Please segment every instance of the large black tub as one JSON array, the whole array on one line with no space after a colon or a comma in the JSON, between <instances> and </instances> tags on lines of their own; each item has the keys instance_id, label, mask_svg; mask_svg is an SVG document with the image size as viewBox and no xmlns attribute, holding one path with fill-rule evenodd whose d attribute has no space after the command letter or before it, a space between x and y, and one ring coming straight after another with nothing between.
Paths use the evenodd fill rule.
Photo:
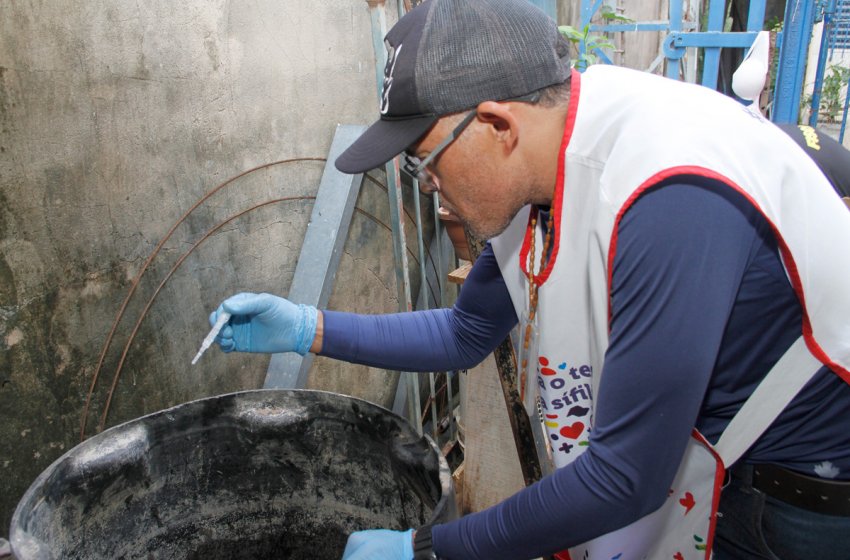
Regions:
<instances>
[{"instance_id":1,"label":"large black tub","mask_svg":"<svg viewBox=\"0 0 850 560\"><path fill-rule=\"evenodd\" d=\"M11 545L18 560L53 559L340 559L350 531L378 527L404 529L453 517L456 511L448 466L431 440L419 436L404 420L386 410L364 401L331 393L311 391L266 390L237 393L191 402L111 428L68 451L37 478L19 504L11 524Z\"/></svg>"}]
</instances>

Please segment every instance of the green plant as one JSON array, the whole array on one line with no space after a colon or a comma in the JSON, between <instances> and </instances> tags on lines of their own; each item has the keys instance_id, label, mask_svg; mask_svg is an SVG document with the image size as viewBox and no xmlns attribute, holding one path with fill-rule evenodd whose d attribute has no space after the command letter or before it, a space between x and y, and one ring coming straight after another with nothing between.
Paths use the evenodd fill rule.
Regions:
<instances>
[{"instance_id":1,"label":"green plant","mask_svg":"<svg viewBox=\"0 0 850 560\"><path fill-rule=\"evenodd\" d=\"M607 23L617 22L622 23L633 23L635 21L623 15L617 13L615 9L608 5L602 5L599 10L599 14L602 19Z\"/></svg>"},{"instance_id":2,"label":"green plant","mask_svg":"<svg viewBox=\"0 0 850 560\"><path fill-rule=\"evenodd\" d=\"M783 25L783 21L779 17L774 15L766 20L763 26L763 30L770 31L781 31Z\"/></svg>"},{"instance_id":3,"label":"green plant","mask_svg":"<svg viewBox=\"0 0 850 560\"><path fill-rule=\"evenodd\" d=\"M580 70L584 70L589 66L598 62L600 58L594 53L599 49L612 49L616 47L606 35L591 33L589 24L579 29L569 25L558 26L560 33L573 44L576 54L572 62L572 66ZM602 5L599 10L598 14L606 24L614 22L619 23L633 23L632 19L617 13L615 9L607 5Z\"/></svg>"},{"instance_id":4,"label":"green plant","mask_svg":"<svg viewBox=\"0 0 850 560\"><path fill-rule=\"evenodd\" d=\"M819 120L830 123L837 122L839 114L843 113L843 99L841 93L850 78L850 69L837 65L830 65L829 71L823 80L818 110L819 112ZM806 103L810 108L813 100L809 94L806 98Z\"/></svg>"},{"instance_id":5,"label":"green plant","mask_svg":"<svg viewBox=\"0 0 850 560\"><path fill-rule=\"evenodd\" d=\"M584 70L589 66L598 62L598 56L593 52L598 48L614 48L614 45L606 36L589 33L589 25L585 25L580 31L572 26L566 25L564 26L559 26L559 32L573 44L576 54L572 61L572 66L580 70ZM582 44L585 48L582 52Z\"/></svg>"},{"instance_id":6,"label":"green plant","mask_svg":"<svg viewBox=\"0 0 850 560\"><path fill-rule=\"evenodd\" d=\"M769 70L766 88L768 92L767 97L770 100L764 108L766 115L770 116L772 112L775 95L777 70L779 66L779 53L780 49L776 47L776 36L782 32L784 26L782 21L777 17L773 17L769 21L765 23L765 30L771 32L771 45L770 52L771 60L769 64Z\"/></svg>"}]
</instances>

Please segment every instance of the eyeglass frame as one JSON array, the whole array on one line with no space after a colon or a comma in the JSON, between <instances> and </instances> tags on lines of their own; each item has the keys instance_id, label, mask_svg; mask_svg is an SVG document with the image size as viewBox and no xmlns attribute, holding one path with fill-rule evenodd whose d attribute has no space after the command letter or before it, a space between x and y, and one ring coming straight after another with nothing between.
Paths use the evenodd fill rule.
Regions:
<instances>
[{"instance_id":1,"label":"eyeglass frame","mask_svg":"<svg viewBox=\"0 0 850 560\"><path fill-rule=\"evenodd\" d=\"M402 154L404 161L401 167L409 176L421 184L430 184L434 182L430 179L434 175L426 170L429 164L455 140L472 121L477 114L477 108L468 112L457 126L451 131L449 135L434 148L425 158L421 160L417 157L412 155L405 150ZM535 91L531 93L517 97L503 100L505 103L510 101L536 103L540 98L540 91Z\"/></svg>"}]
</instances>

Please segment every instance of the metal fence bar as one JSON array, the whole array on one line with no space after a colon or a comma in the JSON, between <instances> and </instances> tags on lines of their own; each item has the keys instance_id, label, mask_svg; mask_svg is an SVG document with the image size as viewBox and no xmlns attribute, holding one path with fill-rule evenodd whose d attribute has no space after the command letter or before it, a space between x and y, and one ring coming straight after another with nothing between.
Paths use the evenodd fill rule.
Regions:
<instances>
[{"instance_id":1,"label":"metal fence bar","mask_svg":"<svg viewBox=\"0 0 850 560\"><path fill-rule=\"evenodd\" d=\"M704 49L702 84L703 85L712 89L717 89L717 81L719 69L720 55L720 46L712 46ZM711 0L709 4L708 31L723 32L725 19L725 0Z\"/></svg>"},{"instance_id":2,"label":"metal fence bar","mask_svg":"<svg viewBox=\"0 0 850 560\"><path fill-rule=\"evenodd\" d=\"M403 197L402 198L398 159L396 158L385 165L390 214L399 311L412 311L412 301L410 284L408 274L408 262L406 250L406 238L404 226ZM384 76L383 71L386 61L386 54L383 39L387 32L385 0L367 0L371 21L372 41L376 64L376 80L378 95L382 95ZM402 372L398 382L406 384L408 391L408 417L412 424L421 432L420 416L418 410L419 396L418 383L411 383L411 372Z\"/></svg>"},{"instance_id":3,"label":"metal fence bar","mask_svg":"<svg viewBox=\"0 0 850 560\"><path fill-rule=\"evenodd\" d=\"M427 254L424 247L422 218L421 213L421 206L418 189L418 182L414 180L413 187L413 193L415 220L417 239L417 245L419 257L419 268L420 282L421 304L420 309L430 309L427 279Z\"/></svg>"},{"instance_id":4,"label":"metal fence bar","mask_svg":"<svg viewBox=\"0 0 850 560\"><path fill-rule=\"evenodd\" d=\"M334 166L335 159L365 131L365 126L338 125L329 152L288 296L294 302L312 305L321 308L326 306L331 292L363 178L363 174L351 175L340 173ZM264 388L306 388L313 355L308 353L303 357L295 353L272 354L268 367Z\"/></svg>"},{"instance_id":5,"label":"metal fence bar","mask_svg":"<svg viewBox=\"0 0 850 560\"><path fill-rule=\"evenodd\" d=\"M419 195L418 181L413 180L413 196L419 258L420 286L417 302L417 309L430 309L427 276L427 255L424 246L421 205ZM435 372L428 372L430 393L429 397L432 423L432 437L437 442L437 431L439 423L435 385ZM397 0L397 7L399 19L405 14L406 10L404 0ZM418 375L415 382L418 390L419 384ZM408 378L411 383L414 379ZM416 402L418 403L418 396Z\"/></svg>"},{"instance_id":6,"label":"metal fence bar","mask_svg":"<svg viewBox=\"0 0 850 560\"><path fill-rule=\"evenodd\" d=\"M590 26L590 31L602 33L609 32L626 32L649 31L668 31L670 28L670 21L639 22L620 24L610 24L604 25L594 24Z\"/></svg>"},{"instance_id":7,"label":"metal fence bar","mask_svg":"<svg viewBox=\"0 0 850 560\"><path fill-rule=\"evenodd\" d=\"M813 2L809 0L787 0L779 59L777 70L772 121L779 123L798 123L800 98L802 92L809 40L812 27L814 12Z\"/></svg>"},{"instance_id":8,"label":"metal fence bar","mask_svg":"<svg viewBox=\"0 0 850 560\"><path fill-rule=\"evenodd\" d=\"M845 98L844 102L842 118L838 141L843 145L843 143L846 125L848 113L848 107L850 104L850 80L848 80L847 86L848 90L845 94Z\"/></svg>"},{"instance_id":9,"label":"metal fence bar","mask_svg":"<svg viewBox=\"0 0 850 560\"><path fill-rule=\"evenodd\" d=\"M740 32L731 32L707 31L705 32L692 32L671 34L673 46L682 48L693 47L700 47L708 49L719 49L723 47L738 48L747 48L751 46L758 34L756 31Z\"/></svg>"},{"instance_id":10,"label":"metal fence bar","mask_svg":"<svg viewBox=\"0 0 850 560\"><path fill-rule=\"evenodd\" d=\"M751 31L761 31L764 27L764 18L766 10L766 0L750 0L748 14L746 30Z\"/></svg>"},{"instance_id":11,"label":"metal fence bar","mask_svg":"<svg viewBox=\"0 0 850 560\"><path fill-rule=\"evenodd\" d=\"M386 56L384 44L384 37L386 33L386 13L383 0L374 1L366 0L369 7L371 25L373 49L375 56L375 61L376 83L379 98L382 94Z\"/></svg>"},{"instance_id":12,"label":"metal fence bar","mask_svg":"<svg viewBox=\"0 0 850 560\"><path fill-rule=\"evenodd\" d=\"M747 32L726 32L722 30L725 20L725 2L721 0L711 0L709 7L708 29L704 31L695 31L698 27L698 23L685 21L684 16L684 4L682 0L671 0L668 13L669 20L608 24L590 24L590 30L597 33L650 31L651 32L669 32L664 41L664 57L667 61L666 76L675 79L681 79L680 63L685 54L687 48L704 48L704 57L702 85L716 89L720 57L720 49L724 47L737 48L747 48L751 46L763 24L764 15L766 10L766 0L751 0L747 24ZM582 25L589 24L590 19L601 4L592 0L582 0ZM610 63L605 57L601 55L600 60Z\"/></svg>"},{"instance_id":13,"label":"metal fence bar","mask_svg":"<svg viewBox=\"0 0 850 560\"><path fill-rule=\"evenodd\" d=\"M591 20L593 16L598 10L602 4L602 0L583 0L582 4L581 13L581 18L582 26L589 25Z\"/></svg>"},{"instance_id":14,"label":"metal fence bar","mask_svg":"<svg viewBox=\"0 0 850 560\"><path fill-rule=\"evenodd\" d=\"M445 230L439 217L439 211L440 205L439 194L436 192L432 194L433 216L435 224L434 239L437 240L434 256L438 264L436 268L438 269L437 280L439 285L440 307L447 307L446 281L448 272L444 267L441 241Z\"/></svg>"},{"instance_id":15,"label":"metal fence bar","mask_svg":"<svg viewBox=\"0 0 850 560\"><path fill-rule=\"evenodd\" d=\"M420 281L419 296L417 302L417 309L430 309L427 279L427 256L424 246L421 207L418 181L413 180L413 196L419 258L419 265ZM432 437L437 440L438 413L437 408L434 372L429 372L430 406L432 422Z\"/></svg>"},{"instance_id":16,"label":"metal fence bar","mask_svg":"<svg viewBox=\"0 0 850 560\"><path fill-rule=\"evenodd\" d=\"M811 113L809 119L809 125L813 127L817 126L820 103L824 77L828 55L829 40L832 29L832 18L835 8L835 0L829 0L829 1L823 12L823 23L814 85L811 103Z\"/></svg>"},{"instance_id":17,"label":"metal fence bar","mask_svg":"<svg viewBox=\"0 0 850 560\"><path fill-rule=\"evenodd\" d=\"M834 23L832 32L829 39L830 59L831 61L833 52L837 49L844 50L850 48L850 18L850 3L846 0L837 0L835 7L833 18Z\"/></svg>"},{"instance_id":18,"label":"metal fence bar","mask_svg":"<svg viewBox=\"0 0 850 560\"><path fill-rule=\"evenodd\" d=\"M669 9L669 30L671 34L679 33L682 29L683 11L682 0L670 0ZM677 51L678 56L674 57L668 56L666 76L675 79L679 79L680 75L680 71L679 64L684 51Z\"/></svg>"}]
</instances>

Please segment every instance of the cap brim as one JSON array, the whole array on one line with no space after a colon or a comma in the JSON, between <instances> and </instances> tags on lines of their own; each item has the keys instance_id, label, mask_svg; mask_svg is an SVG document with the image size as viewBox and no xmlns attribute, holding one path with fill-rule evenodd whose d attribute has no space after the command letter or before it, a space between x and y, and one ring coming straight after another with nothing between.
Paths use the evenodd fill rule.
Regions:
<instances>
[{"instance_id":1,"label":"cap brim","mask_svg":"<svg viewBox=\"0 0 850 560\"><path fill-rule=\"evenodd\" d=\"M387 162L403 151L425 134L439 118L435 116L425 116L402 120L379 120L372 125L350 146L335 160L335 165L338 170L344 173L353 174L362 173L378 167Z\"/></svg>"}]
</instances>

